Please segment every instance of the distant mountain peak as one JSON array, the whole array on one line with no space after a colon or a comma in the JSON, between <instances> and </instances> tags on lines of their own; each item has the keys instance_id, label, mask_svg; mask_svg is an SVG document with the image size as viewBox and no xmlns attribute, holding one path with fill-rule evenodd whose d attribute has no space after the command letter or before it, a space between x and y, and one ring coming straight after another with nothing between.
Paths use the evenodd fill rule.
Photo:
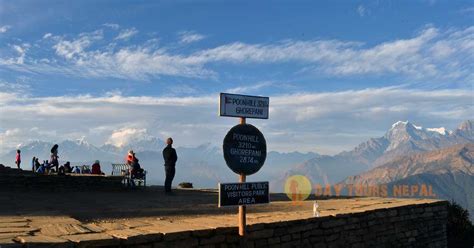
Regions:
<instances>
[{"instance_id":1,"label":"distant mountain peak","mask_svg":"<svg viewBox=\"0 0 474 248\"><path fill-rule=\"evenodd\" d=\"M394 136L392 135L395 133L406 133L406 135L413 137L424 138L431 137L429 136L436 135L448 135L453 132L449 130L448 131L445 127L429 128L425 128L421 126L416 125L408 121L397 121L396 123L392 124L392 125L391 129L387 132L386 137Z\"/></svg>"},{"instance_id":2,"label":"distant mountain peak","mask_svg":"<svg viewBox=\"0 0 474 248\"><path fill-rule=\"evenodd\" d=\"M410 140L415 139L420 139L419 134L423 129L422 127L413 125L413 124L408 121L398 121L392 125L391 130L390 128L384 137L390 142L388 149L389 150L396 148L399 144L404 143Z\"/></svg>"},{"instance_id":3,"label":"distant mountain peak","mask_svg":"<svg viewBox=\"0 0 474 248\"><path fill-rule=\"evenodd\" d=\"M404 129L407 128L413 128L417 130L421 130L425 129L421 126L416 125L413 123L407 120L408 121L398 121L393 124L390 130L400 128Z\"/></svg>"},{"instance_id":4,"label":"distant mountain peak","mask_svg":"<svg viewBox=\"0 0 474 248\"><path fill-rule=\"evenodd\" d=\"M474 120L465 120L467 121L463 121L454 132L454 134L468 139L472 141L474 141Z\"/></svg>"},{"instance_id":5,"label":"distant mountain peak","mask_svg":"<svg viewBox=\"0 0 474 248\"><path fill-rule=\"evenodd\" d=\"M90 144L85 138L85 136L83 136L80 138L75 140L75 141L78 145L82 145L89 146Z\"/></svg>"},{"instance_id":6,"label":"distant mountain peak","mask_svg":"<svg viewBox=\"0 0 474 248\"><path fill-rule=\"evenodd\" d=\"M405 127L410 124L411 124L408 120L406 121L398 121L393 124L392 125L391 129L393 129L401 127Z\"/></svg>"},{"instance_id":7,"label":"distant mountain peak","mask_svg":"<svg viewBox=\"0 0 474 248\"><path fill-rule=\"evenodd\" d=\"M426 130L431 132L435 132L440 134L443 135L447 135L451 133L452 132L448 130L444 127L439 127L441 128L427 128Z\"/></svg>"},{"instance_id":8,"label":"distant mountain peak","mask_svg":"<svg viewBox=\"0 0 474 248\"><path fill-rule=\"evenodd\" d=\"M406 121L396 121L383 137L388 143L384 153L389 152L393 154L386 156L386 158L411 152L433 150L445 146L472 140L473 134L472 127L474 122L465 120L455 132L448 130L444 127L426 128L414 124L408 120Z\"/></svg>"},{"instance_id":9,"label":"distant mountain peak","mask_svg":"<svg viewBox=\"0 0 474 248\"><path fill-rule=\"evenodd\" d=\"M472 131L474 128L474 120L468 120L464 121L459 125L458 130L468 131Z\"/></svg>"}]
</instances>

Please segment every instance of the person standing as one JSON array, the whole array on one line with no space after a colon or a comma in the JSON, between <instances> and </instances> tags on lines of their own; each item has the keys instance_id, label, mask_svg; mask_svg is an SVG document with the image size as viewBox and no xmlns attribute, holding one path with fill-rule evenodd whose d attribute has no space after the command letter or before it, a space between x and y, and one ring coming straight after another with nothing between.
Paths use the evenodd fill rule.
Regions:
<instances>
[{"instance_id":1,"label":"person standing","mask_svg":"<svg viewBox=\"0 0 474 248\"><path fill-rule=\"evenodd\" d=\"M51 167L55 167L55 172L58 172L59 163L58 158L58 144L56 144L52 147L51 152L51 160L50 158Z\"/></svg>"},{"instance_id":2,"label":"person standing","mask_svg":"<svg viewBox=\"0 0 474 248\"><path fill-rule=\"evenodd\" d=\"M18 149L17 151L15 163L16 164L18 169L20 169L21 159L21 151Z\"/></svg>"},{"instance_id":3,"label":"person standing","mask_svg":"<svg viewBox=\"0 0 474 248\"><path fill-rule=\"evenodd\" d=\"M37 172L37 171L41 166L40 161L39 163L39 158L35 158L35 172Z\"/></svg>"},{"instance_id":4,"label":"person standing","mask_svg":"<svg viewBox=\"0 0 474 248\"><path fill-rule=\"evenodd\" d=\"M165 185L164 185L166 194L167 193L171 193L171 188L173 178L174 180L175 172L175 168L176 162L178 158L176 152L176 150L172 147L173 141L171 137L166 140L167 145L163 150L163 155L165 171Z\"/></svg>"},{"instance_id":5,"label":"person standing","mask_svg":"<svg viewBox=\"0 0 474 248\"><path fill-rule=\"evenodd\" d=\"M35 169L35 165L36 157L33 157L31 162L32 170L33 172L37 171Z\"/></svg>"}]
</instances>

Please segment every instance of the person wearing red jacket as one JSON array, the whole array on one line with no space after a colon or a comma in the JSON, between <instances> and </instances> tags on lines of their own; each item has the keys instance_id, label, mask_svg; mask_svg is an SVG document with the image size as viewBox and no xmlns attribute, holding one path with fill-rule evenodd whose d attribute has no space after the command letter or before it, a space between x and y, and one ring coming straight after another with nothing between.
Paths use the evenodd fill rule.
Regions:
<instances>
[{"instance_id":1,"label":"person wearing red jacket","mask_svg":"<svg viewBox=\"0 0 474 248\"><path fill-rule=\"evenodd\" d=\"M21 151L18 149L17 151L15 163L17 165L18 169L20 169L21 159Z\"/></svg>"},{"instance_id":2,"label":"person wearing red jacket","mask_svg":"<svg viewBox=\"0 0 474 248\"><path fill-rule=\"evenodd\" d=\"M105 174L101 171L100 165L100 161L98 160L96 160L94 164L92 166L91 174L101 175Z\"/></svg>"},{"instance_id":3,"label":"person wearing red jacket","mask_svg":"<svg viewBox=\"0 0 474 248\"><path fill-rule=\"evenodd\" d=\"M131 166L131 164L132 166L135 160L135 152L134 154L133 150L129 150L126 158L126 163Z\"/></svg>"}]
</instances>

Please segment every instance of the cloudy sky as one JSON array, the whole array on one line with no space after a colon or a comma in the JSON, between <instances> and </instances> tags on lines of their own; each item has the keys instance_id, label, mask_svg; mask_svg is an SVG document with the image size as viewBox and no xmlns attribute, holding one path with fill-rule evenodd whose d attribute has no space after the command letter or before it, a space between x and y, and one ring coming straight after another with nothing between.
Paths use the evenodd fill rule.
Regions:
<instances>
[{"instance_id":1,"label":"cloudy sky","mask_svg":"<svg viewBox=\"0 0 474 248\"><path fill-rule=\"evenodd\" d=\"M311 151L328 154L350 149L370 137L380 137L397 120L409 120L421 126L455 128L461 121L474 117L474 5L472 1L324 1L233 2L205 1L2 1L0 8L0 153L35 140L57 141L83 138L95 145L109 144L123 145L132 137L174 137L178 146L194 146L204 143L220 145L225 134L239 120L217 116L218 92L228 92L270 96L270 120L249 120L265 134L270 150L285 151Z\"/></svg>"}]
</instances>

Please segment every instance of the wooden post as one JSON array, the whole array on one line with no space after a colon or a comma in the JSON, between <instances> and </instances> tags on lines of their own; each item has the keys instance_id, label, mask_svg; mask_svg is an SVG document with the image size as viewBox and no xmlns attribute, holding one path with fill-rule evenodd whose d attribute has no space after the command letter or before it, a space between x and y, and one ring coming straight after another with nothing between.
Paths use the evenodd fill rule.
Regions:
<instances>
[{"instance_id":1,"label":"wooden post","mask_svg":"<svg viewBox=\"0 0 474 248\"><path fill-rule=\"evenodd\" d=\"M246 242L245 243L246 229L246 206L239 206L239 213L238 217L239 221L239 235L242 239L241 240L241 246L245 246ZM246 182L246 175L242 174L241 173L239 182ZM246 124L246 118L240 118L240 124Z\"/></svg>"},{"instance_id":2,"label":"wooden post","mask_svg":"<svg viewBox=\"0 0 474 248\"><path fill-rule=\"evenodd\" d=\"M244 237L246 233L246 206L239 206L239 236ZM241 174L240 177L240 182L245 182L246 180L246 176L243 174Z\"/></svg>"}]
</instances>

